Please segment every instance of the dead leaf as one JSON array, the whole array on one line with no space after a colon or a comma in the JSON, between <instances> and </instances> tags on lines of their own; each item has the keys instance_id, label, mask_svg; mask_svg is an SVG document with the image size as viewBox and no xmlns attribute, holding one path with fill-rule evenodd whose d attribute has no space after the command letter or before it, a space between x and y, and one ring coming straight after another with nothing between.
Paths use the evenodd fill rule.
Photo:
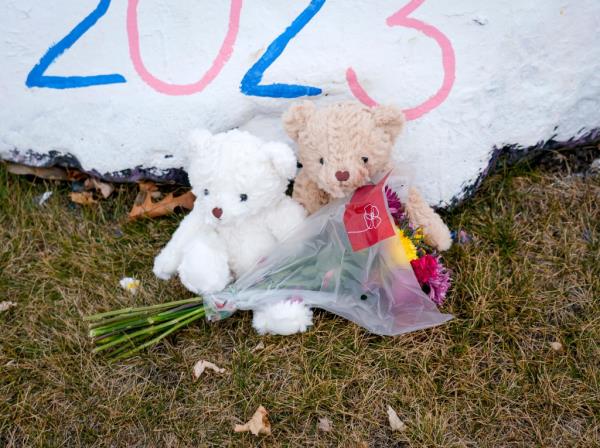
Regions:
<instances>
[{"instance_id":1,"label":"dead leaf","mask_svg":"<svg viewBox=\"0 0 600 448\"><path fill-rule=\"evenodd\" d=\"M7 163L7 168L8 172L18 175L31 175L42 178L52 180L67 180L67 175L65 170L61 168L57 167L37 167L24 165L13 163Z\"/></svg>"},{"instance_id":2,"label":"dead leaf","mask_svg":"<svg viewBox=\"0 0 600 448\"><path fill-rule=\"evenodd\" d=\"M261 340L251 351L251 353L254 353L259 351L264 350L265 346L263 342Z\"/></svg>"},{"instance_id":3,"label":"dead leaf","mask_svg":"<svg viewBox=\"0 0 600 448\"><path fill-rule=\"evenodd\" d=\"M317 426L320 431L326 432L330 432L332 429L332 423L328 418L324 417L319 419L318 426Z\"/></svg>"},{"instance_id":4,"label":"dead leaf","mask_svg":"<svg viewBox=\"0 0 600 448\"><path fill-rule=\"evenodd\" d=\"M558 352L562 351L563 347L563 346L559 341L555 341L550 343L551 348L555 351Z\"/></svg>"},{"instance_id":5,"label":"dead leaf","mask_svg":"<svg viewBox=\"0 0 600 448\"><path fill-rule=\"evenodd\" d=\"M96 190L101 194L103 198L107 198L111 195L114 190L114 186L111 184L103 182L95 178L87 178L84 183L84 188L87 190Z\"/></svg>"},{"instance_id":6,"label":"dead leaf","mask_svg":"<svg viewBox=\"0 0 600 448\"><path fill-rule=\"evenodd\" d=\"M194 380L198 379L206 369L212 370L218 373L225 373L225 368L220 368L213 363L205 360L200 360L193 366L193 372Z\"/></svg>"},{"instance_id":7,"label":"dead leaf","mask_svg":"<svg viewBox=\"0 0 600 448\"><path fill-rule=\"evenodd\" d=\"M193 208L195 197L191 191L189 191L181 195L175 197L173 193L168 193L163 199L156 202L153 201L153 197L158 193L158 187L154 184L150 182L139 182L140 191L135 200L134 205L129 214L129 220L134 220L143 217L153 218L169 214L174 212L176 208L180 207L190 210Z\"/></svg>"},{"instance_id":8,"label":"dead leaf","mask_svg":"<svg viewBox=\"0 0 600 448\"><path fill-rule=\"evenodd\" d=\"M154 182L146 181L140 181L138 184L140 191L150 191L150 192L154 191L158 191L158 187Z\"/></svg>"},{"instance_id":9,"label":"dead leaf","mask_svg":"<svg viewBox=\"0 0 600 448\"><path fill-rule=\"evenodd\" d=\"M87 205L97 203L97 200L93 198L93 193L88 191L83 191L85 192L71 192L70 194L70 198L72 202L83 205Z\"/></svg>"},{"instance_id":10,"label":"dead leaf","mask_svg":"<svg viewBox=\"0 0 600 448\"><path fill-rule=\"evenodd\" d=\"M0 312L2 312L6 311L11 308L16 306L17 304L17 303L10 301L4 301L0 302Z\"/></svg>"},{"instance_id":11,"label":"dead leaf","mask_svg":"<svg viewBox=\"0 0 600 448\"><path fill-rule=\"evenodd\" d=\"M87 174L77 170L68 168L67 167L66 172L67 180L72 181L80 181L85 180L88 176Z\"/></svg>"},{"instance_id":12,"label":"dead leaf","mask_svg":"<svg viewBox=\"0 0 600 448\"><path fill-rule=\"evenodd\" d=\"M268 419L268 412L261 404L258 408L250 420L246 424L242 425L235 425L234 432L250 432L256 436L261 435L271 435L271 425Z\"/></svg>"},{"instance_id":13,"label":"dead leaf","mask_svg":"<svg viewBox=\"0 0 600 448\"><path fill-rule=\"evenodd\" d=\"M404 422L401 421L396 412L392 407L388 405L387 411L389 423L392 430L395 431L401 431L401 432L406 430L406 426Z\"/></svg>"}]
</instances>

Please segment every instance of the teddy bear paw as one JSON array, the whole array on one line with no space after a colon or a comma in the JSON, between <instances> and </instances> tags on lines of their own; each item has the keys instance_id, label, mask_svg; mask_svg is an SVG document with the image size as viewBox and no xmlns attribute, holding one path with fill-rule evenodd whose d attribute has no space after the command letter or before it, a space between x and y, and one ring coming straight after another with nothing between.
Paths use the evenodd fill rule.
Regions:
<instances>
[{"instance_id":1,"label":"teddy bear paw","mask_svg":"<svg viewBox=\"0 0 600 448\"><path fill-rule=\"evenodd\" d=\"M441 220L435 225L431 225L424 228L426 242L441 252L448 250L452 244L452 237L450 231Z\"/></svg>"},{"instance_id":2,"label":"teddy bear paw","mask_svg":"<svg viewBox=\"0 0 600 448\"><path fill-rule=\"evenodd\" d=\"M198 294L221 291L230 283L231 279L230 271L226 261L215 258L197 259L185 258L178 270L179 277L183 285L189 290Z\"/></svg>"},{"instance_id":3,"label":"teddy bear paw","mask_svg":"<svg viewBox=\"0 0 600 448\"><path fill-rule=\"evenodd\" d=\"M163 280L167 280L171 278L174 273L176 272L178 260L172 254L163 251L155 258L153 268L153 273L159 278Z\"/></svg>"},{"instance_id":4,"label":"teddy bear paw","mask_svg":"<svg viewBox=\"0 0 600 448\"><path fill-rule=\"evenodd\" d=\"M313 314L311 309L303 303L287 300L254 311L253 320L253 326L259 334L267 334L290 335L295 333L304 332L312 325L312 318Z\"/></svg>"}]
</instances>

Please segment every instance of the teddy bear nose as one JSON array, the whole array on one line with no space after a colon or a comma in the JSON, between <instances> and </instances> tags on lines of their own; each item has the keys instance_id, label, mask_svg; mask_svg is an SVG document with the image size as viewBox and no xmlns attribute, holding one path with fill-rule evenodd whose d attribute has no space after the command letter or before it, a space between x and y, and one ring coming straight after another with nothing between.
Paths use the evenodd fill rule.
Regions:
<instances>
[{"instance_id":1,"label":"teddy bear nose","mask_svg":"<svg viewBox=\"0 0 600 448\"><path fill-rule=\"evenodd\" d=\"M219 219L222 215L223 214L223 210L220 208L216 207L212 209L212 213L215 217Z\"/></svg>"},{"instance_id":2,"label":"teddy bear nose","mask_svg":"<svg viewBox=\"0 0 600 448\"><path fill-rule=\"evenodd\" d=\"M336 179L339 181L345 181L349 179L350 175L348 171L337 171L335 174Z\"/></svg>"}]
</instances>

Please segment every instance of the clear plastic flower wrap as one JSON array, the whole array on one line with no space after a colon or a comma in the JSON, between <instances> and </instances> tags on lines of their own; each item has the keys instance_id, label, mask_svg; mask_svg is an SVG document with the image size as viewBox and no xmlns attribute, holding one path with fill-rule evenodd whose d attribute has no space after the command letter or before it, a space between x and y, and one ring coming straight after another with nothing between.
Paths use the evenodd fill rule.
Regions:
<instances>
[{"instance_id":1,"label":"clear plastic flower wrap","mask_svg":"<svg viewBox=\"0 0 600 448\"><path fill-rule=\"evenodd\" d=\"M193 298L135 308L128 308L100 313L84 318L89 324L89 334L95 345L94 352L104 352L113 360L124 359L154 344L183 327L204 317L211 321L226 318L237 310L254 310L254 325L258 331L288 334L305 330L311 323L311 308L320 308L339 315L379 335L396 335L441 324L453 317L439 311L436 304L442 304L450 283L450 276L435 250L425 244L422 230L413 228L403 207L407 196L408 178L394 171L375 185L361 187L349 198L334 202L312 215L269 255L224 291ZM257 324L257 315L261 317L262 327Z\"/></svg>"},{"instance_id":2,"label":"clear plastic flower wrap","mask_svg":"<svg viewBox=\"0 0 600 448\"><path fill-rule=\"evenodd\" d=\"M341 316L379 335L396 335L441 324L450 319L450 315L441 313L428 294L424 292L415 275L411 263L417 256L409 253L415 249L411 242L406 245L390 211L388 191L393 191L396 197L405 198L408 184L406 176L393 172L374 185L364 186L356 191L352 197L334 202L309 217L302 226L251 270L222 292L204 296L205 313L209 320L217 320L227 317L236 310L262 310L286 301L303 304L311 308L320 308Z\"/></svg>"}]
</instances>

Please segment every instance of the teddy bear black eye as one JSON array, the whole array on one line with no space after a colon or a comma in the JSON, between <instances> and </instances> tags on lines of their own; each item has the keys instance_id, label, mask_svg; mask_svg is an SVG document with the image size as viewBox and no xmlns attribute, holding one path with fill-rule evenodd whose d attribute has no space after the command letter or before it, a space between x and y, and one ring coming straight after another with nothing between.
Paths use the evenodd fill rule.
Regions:
<instances>
[{"instance_id":1,"label":"teddy bear black eye","mask_svg":"<svg viewBox=\"0 0 600 448\"><path fill-rule=\"evenodd\" d=\"M247 201L248 197L247 194L240 194L240 199L242 202Z\"/></svg>"},{"instance_id":2,"label":"teddy bear black eye","mask_svg":"<svg viewBox=\"0 0 600 448\"><path fill-rule=\"evenodd\" d=\"M207 196L209 195L209 191L208 189L204 189L204 195Z\"/></svg>"},{"instance_id":3,"label":"teddy bear black eye","mask_svg":"<svg viewBox=\"0 0 600 448\"><path fill-rule=\"evenodd\" d=\"M362 161L366 164L368 161L369 160L368 157L364 156L362 157Z\"/></svg>"},{"instance_id":4,"label":"teddy bear black eye","mask_svg":"<svg viewBox=\"0 0 600 448\"><path fill-rule=\"evenodd\" d=\"M324 159L322 157L319 159L319 162L322 166L324 163Z\"/></svg>"}]
</instances>

